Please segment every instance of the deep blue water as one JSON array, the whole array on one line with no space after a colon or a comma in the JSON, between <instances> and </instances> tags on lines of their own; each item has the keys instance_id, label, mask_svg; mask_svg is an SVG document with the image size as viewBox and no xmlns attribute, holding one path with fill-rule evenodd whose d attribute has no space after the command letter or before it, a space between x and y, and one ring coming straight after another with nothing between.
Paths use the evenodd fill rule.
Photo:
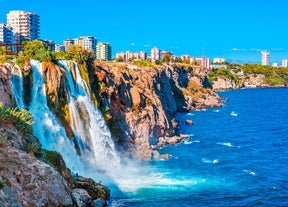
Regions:
<instances>
[{"instance_id":1,"label":"deep blue water","mask_svg":"<svg viewBox=\"0 0 288 207\"><path fill-rule=\"evenodd\" d=\"M225 101L225 107L209 109L205 111L194 111L177 115L177 119L181 121L181 134L191 134L191 138L180 144L163 148L160 153L168 153L172 155L171 159L164 161L155 161L148 163L142 163L146 176L127 183L133 190L112 188L111 206L212 206L288 206L288 89L250 89L229 91L218 93L231 101ZM185 125L185 119L191 119L195 123L191 126Z\"/></svg>"}]
</instances>

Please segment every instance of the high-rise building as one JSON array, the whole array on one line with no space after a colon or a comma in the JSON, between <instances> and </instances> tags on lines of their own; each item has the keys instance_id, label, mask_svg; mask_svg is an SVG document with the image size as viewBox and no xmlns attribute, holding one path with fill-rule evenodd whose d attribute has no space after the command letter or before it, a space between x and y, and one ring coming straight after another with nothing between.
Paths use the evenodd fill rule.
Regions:
<instances>
[{"instance_id":1,"label":"high-rise building","mask_svg":"<svg viewBox=\"0 0 288 207\"><path fill-rule=\"evenodd\" d=\"M282 60L282 67L288 67L288 60L287 59L283 59L285 60Z\"/></svg>"},{"instance_id":2,"label":"high-rise building","mask_svg":"<svg viewBox=\"0 0 288 207\"><path fill-rule=\"evenodd\" d=\"M88 50L92 50L94 52L94 56L96 56L96 51L97 39L92 36L82 36L78 38L78 45L83 47Z\"/></svg>"},{"instance_id":3,"label":"high-rise building","mask_svg":"<svg viewBox=\"0 0 288 207\"><path fill-rule=\"evenodd\" d=\"M195 58L191 57L190 59L190 63L193 64L194 62L198 63L196 64L204 68L210 69L210 58L206 58L202 56L203 57Z\"/></svg>"},{"instance_id":4,"label":"high-rise building","mask_svg":"<svg viewBox=\"0 0 288 207\"><path fill-rule=\"evenodd\" d=\"M3 23L0 23L0 43L3 43L10 44L14 43L13 31L12 27L7 25Z\"/></svg>"},{"instance_id":5,"label":"high-rise building","mask_svg":"<svg viewBox=\"0 0 288 207\"><path fill-rule=\"evenodd\" d=\"M16 11L10 11L7 15L7 24L13 28L14 40L15 43L21 43L26 40L32 40L39 39L40 35L40 16L35 13L18 10L14 10Z\"/></svg>"},{"instance_id":6,"label":"high-rise building","mask_svg":"<svg viewBox=\"0 0 288 207\"><path fill-rule=\"evenodd\" d=\"M64 48L66 52L67 52L70 45L74 45L75 43L74 39L68 38L70 39L65 39L64 42Z\"/></svg>"},{"instance_id":7,"label":"high-rise building","mask_svg":"<svg viewBox=\"0 0 288 207\"><path fill-rule=\"evenodd\" d=\"M147 58L147 53L143 51L140 51L139 54L139 58L142 60L146 60Z\"/></svg>"},{"instance_id":8,"label":"high-rise building","mask_svg":"<svg viewBox=\"0 0 288 207\"><path fill-rule=\"evenodd\" d=\"M96 47L97 53L96 57L98 60L111 61L112 57L112 48L111 44L104 42L98 42Z\"/></svg>"},{"instance_id":9,"label":"high-rise building","mask_svg":"<svg viewBox=\"0 0 288 207\"><path fill-rule=\"evenodd\" d=\"M263 51L261 52L262 54L262 65L266 66L270 65L270 53L267 51Z\"/></svg>"},{"instance_id":10,"label":"high-rise building","mask_svg":"<svg viewBox=\"0 0 288 207\"><path fill-rule=\"evenodd\" d=\"M151 49L151 58L152 62L155 62L156 60L160 60L160 49L155 47Z\"/></svg>"}]
</instances>

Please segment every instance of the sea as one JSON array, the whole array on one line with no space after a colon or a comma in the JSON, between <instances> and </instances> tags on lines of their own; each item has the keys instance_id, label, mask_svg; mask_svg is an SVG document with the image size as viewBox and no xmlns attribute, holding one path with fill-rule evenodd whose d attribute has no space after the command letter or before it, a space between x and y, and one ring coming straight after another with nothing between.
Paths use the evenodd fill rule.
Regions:
<instances>
[{"instance_id":1,"label":"sea","mask_svg":"<svg viewBox=\"0 0 288 207\"><path fill-rule=\"evenodd\" d=\"M108 206L134 206L177 207L181 206L186 207L194 206L198 207L217 206L288 206L288 88L269 88L267 89L245 89L217 92L221 96L230 100L224 101L225 107L176 114L176 119L180 122L182 134L189 134L190 138L181 143L160 149L160 154L169 154L171 159L137 163L144 174L131 180L118 185L111 185L111 199ZM187 118L195 123L189 126L184 123Z\"/></svg>"}]
</instances>

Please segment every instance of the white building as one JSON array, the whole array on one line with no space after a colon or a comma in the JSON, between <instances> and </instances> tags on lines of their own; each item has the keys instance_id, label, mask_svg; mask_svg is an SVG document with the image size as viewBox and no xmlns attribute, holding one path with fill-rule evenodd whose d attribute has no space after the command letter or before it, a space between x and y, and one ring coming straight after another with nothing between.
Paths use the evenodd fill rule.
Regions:
<instances>
[{"instance_id":1,"label":"white building","mask_svg":"<svg viewBox=\"0 0 288 207\"><path fill-rule=\"evenodd\" d=\"M124 52L117 52L116 55L116 59L123 58L121 59L126 60L126 53Z\"/></svg>"},{"instance_id":2,"label":"white building","mask_svg":"<svg viewBox=\"0 0 288 207\"><path fill-rule=\"evenodd\" d=\"M283 59L285 60L282 60L282 67L288 67L288 60L287 59Z\"/></svg>"},{"instance_id":3,"label":"white building","mask_svg":"<svg viewBox=\"0 0 288 207\"><path fill-rule=\"evenodd\" d=\"M96 56L96 54L97 50L96 52L97 39L95 37L91 36L82 36L78 38L74 38L79 40L75 41L74 39L74 44L78 44L80 46L84 47L84 49L93 51L94 53L95 58Z\"/></svg>"},{"instance_id":4,"label":"white building","mask_svg":"<svg viewBox=\"0 0 288 207\"><path fill-rule=\"evenodd\" d=\"M10 11L7 15L7 24L13 28L14 40L15 43L21 43L26 40L32 40L39 39L40 35L40 16L35 13L18 10L14 10L16 11Z\"/></svg>"},{"instance_id":5,"label":"white building","mask_svg":"<svg viewBox=\"0 0 288 207\"><path fill-rule=\"evenodd\" d=\"M147 53L143 51L140 51L139 54L139 58L142 60L146 60L147 58Z\"/></svg>"},{"instance_id":6,"label":"white building","mask_svg":"<svg viewBox=\"0 0 288 207\"><path fill-rule=\"evenodd\" d=\"M272 65L274 67L278 67L280 65L276 62L273 62Z\"/></svg>"},{"instance_id":7,"label":"white building","mask_svg":"<svg viewBox=\"0 0 288 207\"><path fill-rule=\"evenodd\" d=\"M190 60L191 56L190 58L190 55L186 54L182 55L179 57L183 60L182 61L186 60Z\"/></svg>"},{"instance_id":8,"label":"white building","mask_svg":"<svg viewBox=\"0 0 288 207\"><path fill-rule=\"evenodd\" d=\"M155 62L156 60L160 60L160 49L159 49L155 47L151 49L151 58L152 62Z\"/></svg>"},{"instance_id":9,"label":"white building","mask_svg":"<svg viewBox=\"0 0 288 207\"><path fill-rule=\"evenodd\" d=\"M96 47L97 53L96 57L98 60L111 61L112 57L112 48L111 44L104 42L98 42Z\"/></svg>"},{"instance_id":10,"label":"white building","mask_svg":"<svg viewBox=\"0 0 288 207\"><path fill-rule=\"evenodd\" d=\"M14 40L13 31L12 27L5 25L7 24L1 23L0 24L0 43L5 43L10 44L14 43Z\"/></svg>"},{"instance_id":11,"label":"white building","mask_svg":"<svg viewBox=\"0 0 288 207\"><path fill-rule=\"evenodd\" d=\"M261 52L262 56L262 65L266 66L270 65L270 53L267 51L263 51Z\"/></svg>"},{"instance_id":12,"label":"white building","mask_svg":"<svg viewBox=\"0 0 288 207\"><path fill-rule=\"evenodd\" d=\"M213 63L225 63L226 61L226 59L222 58L213 58Z\"/></svg>"},{"instance_id":13,"label":"white building","mask_svg":"<svg viewBox=\"0 0 288 207\"><path fill-rule=\"evenodd\" d=\"M198 65L204 68L210 69L210 58L206 58L202 56L203 57L195 58L191 57L190 59L190 63L193 64L196 60L197 65Z\"/></svg>"}]
</instances>

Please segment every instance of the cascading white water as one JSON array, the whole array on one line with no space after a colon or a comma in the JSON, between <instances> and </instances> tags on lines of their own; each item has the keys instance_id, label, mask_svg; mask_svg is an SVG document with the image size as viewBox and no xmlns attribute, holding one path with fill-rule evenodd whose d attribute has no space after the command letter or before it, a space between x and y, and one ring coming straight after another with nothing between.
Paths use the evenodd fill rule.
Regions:
<instances>
[{"instance_id":1,"label":"cascading white water","mask_svg":"<svg viewBox=\"0 0 288 207\"><path fill-rule=\"evenodd\" d=\"M73 63L74 65L73 71L75 75L74 79L73 79L69 65L68 61L62 60L58 63L64 67L67 75L70 92L69 93L69 108L71 119L72 127L73 131L79 142L80 147L82 152L81 156L83 156L93 165L97 166L97 168L102 170L112 168L118 167L120 164L120 159L115 149L114 143L111 137L110 131L107 127L104 119L100 111L94 105L91 99L88 87L86 82L82 78L79 70L76 63Z\"/></svg>"},{"instance_id":2,"label":"cascading white water","mask_svg":"<svg viewBox=\"0 0 288 207\"><path fill-rule=\"evenodd\" d=\"M65 130L59 123L55 115L51 111L47 105L46 92L44 78L43 79L42 63L36 60L31 60L30 62L32 66L33 76L33 85L31 95L31 100L29 109L33 117L34 122L33 126L33 130L36 137L38 137L42 145L45 149L57 151L61 154L67 165L72 171L76 171L80 173L85 173L85 163L81 160L76 151L73 143L66 135Z\"/></svg>"},{"instance_id":3,"label":"cascading white water","mask_svg":"<svg viewBox=\"0 0 288 207\"><path fill-rule=\"evenodd\" d=\"M7 66L11 69L12 73L12 78L11 83L12 89L16 102L17 107L22 108L24 107L23 92L23 81L22 70L18 67L20 66L15 65L14 68L11 64L7 64Z\"/></svg>"}]
</instances>

